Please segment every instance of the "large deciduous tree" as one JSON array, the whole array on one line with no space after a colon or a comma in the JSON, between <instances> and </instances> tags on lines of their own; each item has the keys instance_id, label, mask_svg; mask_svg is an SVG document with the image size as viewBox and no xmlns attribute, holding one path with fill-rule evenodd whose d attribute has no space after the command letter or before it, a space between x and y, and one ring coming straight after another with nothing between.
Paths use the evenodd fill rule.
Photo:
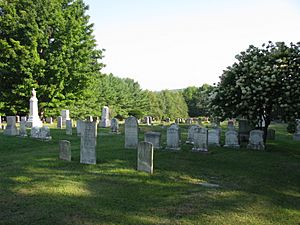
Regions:
<instances>
[{"instance_id":1,"label":"large deciduous tree","mask_svg":"<svg viewBox=\"0 0 300 225\"><path fill-rule=\"evenodd\" d=\"M224 71L213 97L212 102L215 113L223 119L241 116L248 118L253 125L264 130L266 135L267 130L270 123L273 119L274 111L279 116L286 121L292 119L299 117L300 111L300 43L295 44L291 43L288 47L284 42L271 43L270 41L267 45L263 44L262 48L251 46L245 51L236 56L237 61L231 66ZM265 120L265 127L262 129L262 121Z\"/></svg>"},{"instance_id":2,"label":"large deciduous tree","mask_svg":"<svg viewBox=\"0 0 300 225\"><path fill-rule=\"evenodd\" d=\"M36 88L38 94L40 111L48 115L54 115L59 113L60 109L65 108L80 108L86 105L85 97L89 96L90 92L89 88L92 84L96 76L100 76L99 71L103 65L98 60L102 58L102 51L96 49L96 44L93 34L93 26L89 22L89 18L86 14L87 7L82 0L0 0L0 103L1 111L7 114L24 114L28 112L28 102L32 88Z\"/></svg>"}]
</instances>

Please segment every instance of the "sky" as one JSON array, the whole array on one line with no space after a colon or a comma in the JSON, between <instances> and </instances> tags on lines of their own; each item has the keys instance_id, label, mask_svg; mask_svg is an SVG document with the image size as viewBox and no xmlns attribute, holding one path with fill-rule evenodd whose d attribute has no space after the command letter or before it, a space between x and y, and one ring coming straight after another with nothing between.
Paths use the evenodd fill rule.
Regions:
<instances>
[{"instance_id":1,"label":"sky","mask_svg":"<svg viewBox=\"0 0 300 225\"><path fill-rule=\"evenodd\" d=\"M235 63L235 55L245 50L251 44L259 47L270 40L274 42L283 41L287 43L300 41L300 0L171 0L83 0L89 7L87 13L90 17L90 22L94 23L94 33L99 49L105 49L103 63L107 65L102 71L122 78L129 77L140 83L141 88L156 91L167 89L181 89L190 86L200 86L205 83L213 85L218 82L223 70Z\"/></svg>"}]
</instances>

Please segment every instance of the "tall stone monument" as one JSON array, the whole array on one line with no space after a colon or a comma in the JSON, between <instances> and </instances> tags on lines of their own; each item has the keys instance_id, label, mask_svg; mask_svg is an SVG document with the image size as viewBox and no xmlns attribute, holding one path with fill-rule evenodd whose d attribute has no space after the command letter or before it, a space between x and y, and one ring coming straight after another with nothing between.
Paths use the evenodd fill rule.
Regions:
<instances>
[{"instance_id":1,"label":"tall stone monument","mask_svg":"<svg viewBox=\"0 0 300 225\"><path fill-rule=\"evenodd\" d=\"M106 106L104 106L102 110L101 120L100 127L105 127L103 128L110 127L109 111L109 108Z\"/></svg>"},{"instance_id":2,"label":"tall stone monument","mask_svg":"<svg viewBox=\"0 0 300 225\"><path fill-rule=\"evenodd\" d=\"M30 99L30 112L29 117L27 121L27 126L30 127L42 127L42 122L39 117L38 112L38 100L36 96L36 92L34 88L32 90L32 95Z\"/></svg>"}]
</instances>

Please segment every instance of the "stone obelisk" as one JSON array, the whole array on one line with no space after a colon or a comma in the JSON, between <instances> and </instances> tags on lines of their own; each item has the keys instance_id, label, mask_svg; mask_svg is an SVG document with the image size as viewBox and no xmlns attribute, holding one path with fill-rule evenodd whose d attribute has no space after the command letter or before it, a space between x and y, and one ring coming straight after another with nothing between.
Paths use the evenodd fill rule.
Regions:
<instances>
[{"instance_id":1,"label":"stone obelisk","mask_svg":"<svg viewBox=\"0 0 300 225\"><path fill-rule=\"evenodd\" d=\"M30 127L42 127L42 122L39 117L38 112L38 100L36 96L36 92L34 88L32 90L32 95L30 99L30 112L29 117L27 122L27 126Z\"/></svg>"}]
</instances>

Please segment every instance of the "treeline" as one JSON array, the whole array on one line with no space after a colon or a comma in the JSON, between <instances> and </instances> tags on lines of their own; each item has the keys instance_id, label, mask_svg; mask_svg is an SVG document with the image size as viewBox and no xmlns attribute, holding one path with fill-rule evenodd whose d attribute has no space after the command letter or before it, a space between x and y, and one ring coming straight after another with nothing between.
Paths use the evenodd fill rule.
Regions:
<instances>
[{"instance_id":1,"label":"treeline","mask_svg":"<svg viewBox=\"0 0 300 225\"><path fill-rule=\"evenodd\" d=\"M159 92L153 92L141 89L140 85L132 79L122 79L110 74L106 75L101 73L103 66L101 60L103 56L103 50L96 49L96 43L93 33L93 24L89 24L89 17L86 13L88 8L82 0L0 0L0 115L27 115L29 111L29 100L32 88L36 89L39 102L39 112L42 117L59 116L61 109L70 109L72 117L76 118L85 117L89 115L100 115L103 106L110 106L112 116L122 118L132 115L139 117L147 115L152 116L158 119L208 115L207 100L212 87L204 84L201 88L192 87L177 91L164 90Z\"/></svg>"}]
</instances>

